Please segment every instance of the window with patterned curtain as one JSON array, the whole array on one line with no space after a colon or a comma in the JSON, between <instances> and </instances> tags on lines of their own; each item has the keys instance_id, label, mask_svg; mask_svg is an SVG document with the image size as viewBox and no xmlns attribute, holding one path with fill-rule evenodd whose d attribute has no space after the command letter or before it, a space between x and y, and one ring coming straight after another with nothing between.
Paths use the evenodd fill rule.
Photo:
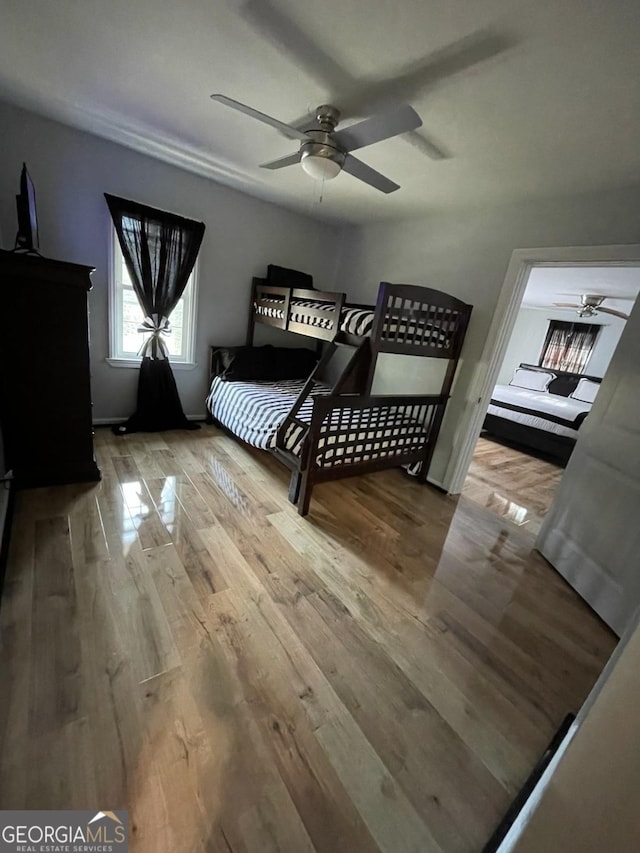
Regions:
<instances>
[{"instance_id":1,"label":"window with patterned curtain","mask_svg":"<svg viewBox=\"0 0 640 853\"><path fill-rule=\"evenodd\" d=\"M601 327L596 324L579 323L551 320L549 326L539 361L539 366L558 370L579 373L584 372Z\"/></svg>"}]
</instances>

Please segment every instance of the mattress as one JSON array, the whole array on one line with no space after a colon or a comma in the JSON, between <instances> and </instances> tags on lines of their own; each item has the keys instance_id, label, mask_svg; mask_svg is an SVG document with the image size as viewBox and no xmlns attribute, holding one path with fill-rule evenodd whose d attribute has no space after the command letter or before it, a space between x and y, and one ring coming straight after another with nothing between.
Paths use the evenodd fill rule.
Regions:
<instances>
[{"instance_id":1,"label":"mattress","mask_svg":"<svg viewBox=\"0 0 640 853\"><path fill-rule=\"evenodd\" d=\"M271 450L275 448L277 431L297 399L305 384L305 380L283 380L276 382L264 381L242 382L225 382L219 377L214 377L207 402L208 410L216 420L243 441L259 449ZM297 417L304 422L310 422L313 408L313 397L320 394L326 394L331 391L328 386L317 384L299 411ZM302 427L295 427L299 439L303 431ZM292 435L292 444L296 437Z\"/></svg>"},{"instance_id":2,"label":"mattress","mask_svg":"<svg viewBox=\"0 0 640 853\"><path fill-rule=\"evenodd\" d=\"M207 400L208 408L214 418L237 437L256 448L272 450L276 447L276 437L278 430L304 386L305 382L300 380L241 382L223 382L220 377L214 377ZM415 447L415 437L427 437L424 425L399 411L385 409L378 412L367 410L352 412L348 436L349 462L354 463L398 454L404 446ZM338 464L345 451L343 444L336 446L335 451L326 449L336 443L335 436L319 440L318 450L323 450L322 458L317 460L324 468ZM285 448L298 456L306 433L305 428L294 423L289 428L285 437ZM298 413L296 418L310 424L313 408L313 397L329 393L329 386L316 385ZM341 411L337 411L332 418L332 424L338 425Z\"/></svg>"},{"instance_id":3,"label":"mattress","mask_svg":"<svg viewBox=\"0 0 640 853\"><path fill-rule=\"evenodd\" d=\"M561 436L577 439L579 429L585 418L591 409L591 404L546 392L533 391L509 385L497 385L494 389L487 413L508 420Z\"/></svg>"},{"instance_id":4,"label":"mattress","mask_svg":"<svg viewBox=\"0 0 640 853\"><path fill-rule=\"evenodd\" d=\"M406 337L410 340L424 336L423 343L428 344L429 342L443 346L448 344L448 336L438 327L420 320L407 323L405 319L388 322L386 331L388 335ZM360 336L371 335L375 316L375 307L345 305L341 313L340 330L345 333ZM330 303L292 298L290 304L290 321L321 328L331 328L332 320L328 315L326 319L317 316L311 317L296 309L312 308L331 312L334 306ZM262 301L271 304L258 306L256 313L263 316L267 316L283 320L284 312L281 299L275 297L271 298L262 296Z\"/></svg>"}]
</instances>

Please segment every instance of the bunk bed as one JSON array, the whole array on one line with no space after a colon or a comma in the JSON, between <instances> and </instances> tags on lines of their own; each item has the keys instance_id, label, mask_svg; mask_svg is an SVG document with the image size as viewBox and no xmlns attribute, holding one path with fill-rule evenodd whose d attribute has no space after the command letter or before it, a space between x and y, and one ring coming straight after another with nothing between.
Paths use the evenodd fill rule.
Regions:
<instances>
[{"instance_id":1,"label":"bunk bed","mask_svg":"<svg viewBox=\"0 0 640 853\"><path fill-rule=\"evenodd\" d=\"M312 489L316 483L393 467L406 468L423 483L426 479L473 306L441 292L413 285L380 283L376 306L346 303L344 293L274 285L256 277L252 286L246 344L251 354L257 323L296 333L317 343L317 362L307 378L259 379L243 376L229 382L229 358L238 348L211 347L211 387L206 401L210 420L255 447L270 450L291 470L289 498L302 516L308 513ZM372 395L377 359L383 352L448 360L439 393L426 395ZM339 348L349 350L346 364L331 387L321 380Z\"/></svg>"}]
</instances>

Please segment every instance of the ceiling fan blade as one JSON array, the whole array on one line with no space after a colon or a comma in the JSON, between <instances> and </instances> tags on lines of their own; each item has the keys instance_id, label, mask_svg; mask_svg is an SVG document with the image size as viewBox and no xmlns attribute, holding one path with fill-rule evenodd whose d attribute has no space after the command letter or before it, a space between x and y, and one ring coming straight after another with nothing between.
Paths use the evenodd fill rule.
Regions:
<instances>
[{"instance_id":1,"label":"ceiling fan blade","mask_svg":"<svg viewBox=\"0 0 640 853\"><path fill-rule=\"evenodd\" d=\"M293 139L308 141L308 137L301 131L251 107L241 103L221 94L211 94L211 99L245 114L266 124L274 128L287 137Z\"/></svg>"},{"instance_id":2,"label":"ceiling fan blade","mask_svg":"<svg viewBox=\"0 0 640 853\"><path fill-rule=\"evenodd\" d=\"M409 131L402 139L422 153L434 160L451 159L451 154L440 145L436 143L433 139L427 136L424 131L420 132L416 131Z\"/></svg>"},{"instance_id":3,"label":"ceiling fan blade","mask_svg":"<svg viewBox=\"0 0 640 853\"><path fill-rule=\"evenodd\" d=\"M267 169L275 170L299 163L301 158L300 151L295 153L263 164L259 167Z\"/></svg>"},{"instance_id":4,"label":"ceiling fan blade","mask_svg":"<svg viewBox=\"0 0 640 853\"><path fill-rule=\"evenodd\" d=\"M387 194L395 191L401 187L378 172L353 156L347 154L343 167L343 171L347 172L353 176L373 187Z\"/></svg>"},{"instance_id":5,"label":"ceiling fan blade","mask_svg":"<svg viewBox=\"0 0 640 853\"><path fill-rule=\"evenodd\" d=\"M622 312L616 310L603 307L598 308L598 313L605 313L627 320L629 319L629 315Z\"/></svg>"},{"instance_id":6,"label":"ceiling fan blade","mask_svg":"<svg viewBox=\"0 0 640 853\"><path fill-rule=\"evenodd\" d=\"M352 151L416 129L422 125L422 119L410 105L404 105L392 111L378 115L334 133L333 138L345 151Z\"/></svg>"},{"instance_id":7,"label":"ceiling fan blade","mask_svg":"<svg viewBox=\"0 0 640 853\"><path fill-rule=\"evenodd\" d=\"M581 304L569 303L555 303L554 301L553 305L557 307L562 307L580 309L584 308L586 306L581 305Z\"/></svg>"},{"instance_id":8,"label":"ceiling fan blade","mask_svg":"<svg viewBox=\"0 0 640 853\"><path fill-rule=\"evenodd\" d=\"M352 87L356 83L346 69L336 62L324 49L305 34L291 18L284 14L269 0L236 0L235 4L239 13L253 29L272 43L279 51L289 55L298 69L307 73L322 87L334 91Z\"/></svg>"},{"instance_id":9,"label":"ceiling fan blade","mask_svg":"<svg viewBox=\"0 0 640 853\"><path fill-rule=\"evenodd\" d=\"M345 85L346 92L344 96L336 96L335 100L339 104L343 117L362 114L363 110L379 109L382 104L400 100L412 100L443 79L451 77L500 54L514 46L517 42L513 37L488 30L479 30L433 53L424 60L420 60L411 64L395 77L377 80L360 85L349 91Z\"/></svg>"}]
</instances>

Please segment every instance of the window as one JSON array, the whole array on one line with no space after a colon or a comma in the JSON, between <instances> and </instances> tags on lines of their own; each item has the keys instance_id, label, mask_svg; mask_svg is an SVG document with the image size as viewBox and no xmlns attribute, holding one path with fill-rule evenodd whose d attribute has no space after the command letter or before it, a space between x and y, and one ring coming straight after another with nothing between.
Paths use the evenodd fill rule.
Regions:
<instances>
[{"instance_id":1,"label":"window","mask_svg":"<svg viewBox=\"0 0 640 853\"><path fill-rule=\"evenodd\" d=\"M549 326L539 362L541 367L577 373L582 373L586 366L596 341L600 326L596 324L579 323L551 320Z\"/></svg>"},{"instance_id":2,"label":"window","mask_svg":"<svg viewBox=\"0 0 640 853\"><path fill-rule=\"evenodd\" d=\"M112 228L112 242L110 288L110 361L137 366L141 359L139 352L147 337L136 330L144 319L144 313L137 300L118 240ZM163 336L172 364L192 364L194 360L195 328L195 306L197 261L184 291L170 318L171 334Z\"/></svg>"}]
</instances>

